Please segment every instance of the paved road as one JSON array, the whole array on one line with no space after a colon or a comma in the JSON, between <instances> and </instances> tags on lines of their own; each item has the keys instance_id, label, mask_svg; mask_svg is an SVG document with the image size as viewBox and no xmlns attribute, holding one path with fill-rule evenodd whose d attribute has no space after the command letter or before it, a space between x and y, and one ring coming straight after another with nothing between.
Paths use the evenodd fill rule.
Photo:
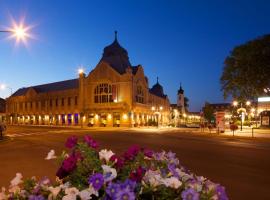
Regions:
<instances>
[{"instance_id":1,"label":"paved road","mask_svg":"<svg viewBox=\"0 0 270 200\"><path fill-rule=\"evenodd\" d=\"M65 139L70 135L75 135L82 136L87 133L91 134L95 139L99 141L102 147L109 148L118 153L123 152L130 144L139 144L143 146L151 147L155 150L171 150L176 152L182 163L198 175L202 175L209 178L214 182L218 182L225 186L229 195L230 199L258 199L262 200L270 199L270 139L257 139L237 138L218 136L210 136L205 134L191 133L187 130L171 129L164 129L160 130L154 129L119 129L115 128L109 129L94 129L88 130L59 128L37 127L10 127L8 133L12 139L8 141L0 142L0 186L5 185L6 187L17 171L23 173L24 177L30 177L33 175L40 177L47 175L52 178L57 168L57 164L53 161L45 161L44 158L50 149L55 149L58 154L63 150Z\"/></svg>"}]
</instances>

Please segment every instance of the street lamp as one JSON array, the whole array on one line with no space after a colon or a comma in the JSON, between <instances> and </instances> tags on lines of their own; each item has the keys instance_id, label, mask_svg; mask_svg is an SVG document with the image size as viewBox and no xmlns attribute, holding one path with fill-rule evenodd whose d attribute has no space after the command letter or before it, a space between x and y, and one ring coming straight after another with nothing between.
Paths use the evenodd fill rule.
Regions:
<instances>
[{"instance_id":1,"label":"street lamp","mask_svg":"<svg viewBox=\"0 0 270 200\"><path fill-rule=\"evenodd\" d=\"M161 112L163 109L163 107L161 106L158 107L152 106L151 109L154 113L155 114L157 115L157 129L159 126L159 117L161 113Z\"/></svg>"},{"instance_id":2,"label":"street lamp","mask_svg":"<svg viewBox=\"0 0 270 200\"><path fill-rule=\"evenodd\" d=\"M1 33L9 33L11 34L9 38L14 38L16 39L16 43L18 43L22 41L24 43L26 43L27 38L29 38L31 37L31 33L30 35L29 30L33 27L29 26L25 26L22 22L20 23L19 24L13 21L13 24L11 28L7 28L6 30L0 30Z\"/></svg>"},{"instance_id":3,"label":"street lamp","mask_svg":"<svg viewBox=\"0 0 270 200\"><path fill-rule=\"evenodd\" d=\"M237 113L241 113L241 121L240 119L241 123L241 129L240 129L242 132L243 123L245 116L246 110L244 107L243 109L242 102L240 102L240 107L241 108L237 109ZM237 107L239 103L237 101L233 101L233 106L236 107ZM246 101L246 106L250 106L251 104L251 102L250 101Z\"/></svg>"}]
</instances>

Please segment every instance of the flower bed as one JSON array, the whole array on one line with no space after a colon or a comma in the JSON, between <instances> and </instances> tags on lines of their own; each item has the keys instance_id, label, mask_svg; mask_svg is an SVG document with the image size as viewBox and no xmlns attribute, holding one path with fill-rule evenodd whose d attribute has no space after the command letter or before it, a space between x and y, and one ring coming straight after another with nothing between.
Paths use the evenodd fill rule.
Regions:
<instances>
[{"instance_id":1,"label":"flower bed","mask_svg":"<svg viewBox=\"0 0 270 200\"><path fill-rule=\"evenodd\" d=\"M4 187L0 193L0 199L26 199L33 200L54 199L73 200L80 199L84 200L91 199L116 200L125 200L142 199L159 200L172 199L195 200L199 199L224 200L228 199L224 187L209 180L201 176L197 176L182 166L180 164L174 153L165 151L157 152L135 145L130 147L123 155L119 156L115 154L110 150L103 149L98 151L98 143L87 134L81 142L76 136L68 138L65 145L70 149L69 153L63 152L61 156L57 157L60 166L56 174L56 180L53 184L48 178L44 178L38 181L34 177L30 179L22 180L22 176L19 172L11 182L10 186L7 191ZM46 158L47 160L56 158L53 150L51 150Z\"/></svg>"}]
</instances>

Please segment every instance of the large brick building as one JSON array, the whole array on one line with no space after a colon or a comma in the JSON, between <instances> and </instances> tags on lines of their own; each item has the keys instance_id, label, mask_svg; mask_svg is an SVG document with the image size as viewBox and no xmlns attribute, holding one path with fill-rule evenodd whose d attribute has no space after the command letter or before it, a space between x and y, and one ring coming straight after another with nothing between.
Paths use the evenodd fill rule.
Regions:
<instances>
[{"instance_id":1,"label":"large brick building","mask_svg":"<svg viewBox=\"0 0 270 200\"><path fill-rule=\"evenodd\" d=\"M19 89L11 96L7 100L7 122L13 124L67 125L111 126L129 126L146 125L150 121L158 121L159 124L167 124L169 120L169 109L170 103L168 98L163 91L163 87L157 82L150 90L148 80L141 65L136 66L132 66L129 60L128 53L118 42L116 33L115 39L112 44L104 48L103 54L101 59L95 68L87 75L81 72L78 78L64 81L29 87Z\"/></svg>"},{"instance_id":2,"label":"large brick building","mask_svg":"<svg viewBox=\"0 0 270 200\"><path fill-rule=\"evenodd\" d=\"M5 122L5 118L6 108L6 101L4 99L0 98L0 123Z\"/></svg>"}]
</instances>

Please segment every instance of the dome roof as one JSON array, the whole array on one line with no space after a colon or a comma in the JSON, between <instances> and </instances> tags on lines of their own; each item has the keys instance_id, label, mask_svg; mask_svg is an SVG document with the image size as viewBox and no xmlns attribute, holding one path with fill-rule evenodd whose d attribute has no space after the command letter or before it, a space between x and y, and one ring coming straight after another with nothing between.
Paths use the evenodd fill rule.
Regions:
<instances>
[{"instance_id":1,"label":"dome roof","mask_svg":"<svg viewBox=\"0 0 270 200\"><path fill-rule=\"evenodd\" d=\"M117 31L115 31L115 39L113 43L108 46L107 46L104 48L103 55L100 61L104 61L106 62L119 73L122 74L126 72L126 68L132 65L130 64L129 60L128 53L119 43L117 39Z\"/></svg>"},{"instance_id":2,"label":"dome roof","mask_svg":"<svg viewBox=\"0 0 270 200\"><path fill-rule=\"evenodd\" d=\"M151 93L157 96L164 98L166 98L166 95L164 94L163 87L159 84L158 79L157 77L157 83L154 85L153 86L150 90Z\"/></svg>"}]
</instances>

